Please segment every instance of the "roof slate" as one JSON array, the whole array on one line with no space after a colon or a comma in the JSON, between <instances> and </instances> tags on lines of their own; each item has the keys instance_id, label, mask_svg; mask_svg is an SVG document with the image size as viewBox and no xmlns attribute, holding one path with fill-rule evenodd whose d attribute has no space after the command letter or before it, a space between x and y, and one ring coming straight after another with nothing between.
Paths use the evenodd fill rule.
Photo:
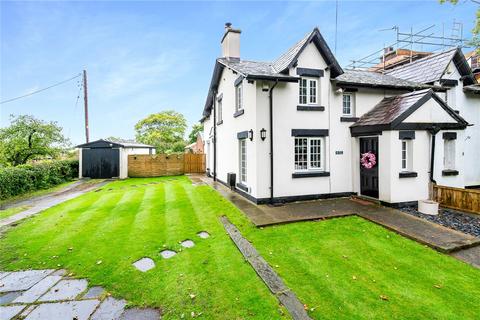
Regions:
<instances>
[{"instance_id":1,"label":"roof slate","mask_svg":"<svg viewBox=\"0 0 480 320\"><path fill-rule=\"evenodd\" d=\"M279 73L273 67L272 63L268 62L253 61L234 59L220 58L216 60L225 66L230 68L236 71L246 77L249 76L263 76L279 78L292 78L291 76Z\"/></svg>"},{"instance_id":2,"label":"roof slate","mask_svg":"<svg viewBox=\"0 0 480 320\"><path fill-rule=\"evenodd\" d=\"M431 92L428 88L427 90L422 90L391 97L387 97L378 103L375 107L365 114L350 127L353 127L374 125L385 124L390 124L402 114L417 102Z\"/></svg>"},{"instance_id":3,"label":"roof slate","mask_svg":"<svg viewBox=\"0 0 480 320\"><path fill-rule=\"evenodd\" d=\"M313 31L306 34L303 38L281 55L273 62L273 66L277 71L281 71L286 69L297 56L312 35L315 31L315 28Z\"/></svg>"},{"instance_id":4,"label":"roof slate","mask_svg":"<svg viewBox=\"0 0 480 320\"><path fill-rule=\"evenodd\" d=\"M448 65L453 58L457 51L457 48L431 55L408 64L397 67L387 71L386 74L407 80L423 83L432 83L441 79Z\"/></svg>"},{"instance_id":5,"label":"roof slate","mask_svg":"<svg viewBox=\"0 0 480 320\"><path fill-rule=\"evenodd\" d=\"M366 85L372 86L385 87L413 89L419 89L430 88L431 86L416 82L402 79L389 75L385 75L375 72L371 71L355 70L344 70L344 73L334 79L338 84Z\"/></svg>"}]
</instances>

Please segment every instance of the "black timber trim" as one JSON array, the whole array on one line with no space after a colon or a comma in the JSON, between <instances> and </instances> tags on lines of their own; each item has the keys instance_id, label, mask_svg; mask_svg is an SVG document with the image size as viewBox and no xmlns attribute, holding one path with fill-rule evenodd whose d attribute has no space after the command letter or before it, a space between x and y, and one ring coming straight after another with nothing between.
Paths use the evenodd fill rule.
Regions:
<instances>
[{"instance_id":1,"label":"black timber trim","mask_svg":"<svg viewBox=\"0 0 480 320\"><path fill-rule=\"evenodd\" d=\"M455 132L443 132L442 136L444 140L456 140L457 138L457 133Z\"/></svg>"},{"instance_id":2,"label":"black timber trim","mask_svg":"<svg viewBox=\"0 0 480 320\"><path fill-rule=\"evenodd\" d=\"M373 131L363 132L353 133L351 129L351 136L354 137L374 136L377 136L382 135L382 131Z\"/></svg>"},{"instance_id":3,"label":"black timber trim","mask_svg":"<svg viewBox=\"0 0 480 320\"><path fill-rule=\"evenodd\" d=\"M323 106L311 106L297 105L297 111L325 111L325 107Z\"/></svg>"},{"instance_id":4,"label":"black timber trim","mask_svg":"<svg viewBox=\"0 0 480 320\"><path fill-rule=\"evenodd\" d=\"M411 201L401 202L391 203L383 201L380 201L380 204L387 207L396 208L398 209L399 208L411 207L416 208L418 207L418 201Z\"/></svg>"},{"instance_id":5,"label":"black timber trim","mask_svg":"<svg viewBox=\"0 0 480 320\"><path fill-rule=\"evenodd\" d=\"M328 177L330 176L330 172L324 171L320 171L322 172L296 172L292 174L292 178L301 178L318 177Z\"/></svg>"},{"instance_id":6,"label":"black timber trim","mask_svg":"<svg viewBox=\"0 0 480 320\"><path fill-rule=\"evenodd\" d=\"M278 76L258 75L247 75L246 79L249 80L249 79L254 80L264 80L269 81L288 82L298 82L300 78L299 77L285 76Z\"/></svg>"},{"instance_id":7,"label":"black timber trim","mask_svg":"<svg viewBox=\"0 0 480 320\"><path fill-rule=\"evenodd\" d=\"M460 173L459 172L458 170L442 170L442 176L456 176Z\"/></svg>"},{"instance_id":8,"label":"black timber trim","mask_svg":"<svg viewBox=\"0 0 480 320\"><path fill-rule=\"evenodd\" d=\"M248 192L248 187L245 185L241 183L237 183L236 185L236 189L237 188L245 192Z\"/></svg>"},{"instance_id":9,"label":"black timber trim","mask_svg":"<svg viewBox=\"0 0 480 320\"><path fill-rule=\"evenodd\" d=\"M358 92L358 88L379 88L397 90L411 90L409 89L417 90L426 89L432 87L427 85L409 86L400 86L390 85L378 84L360 83L341 81L337 81L339 80L332 79L332 81L334 81L336 86L342 88L347 89L347 88L351 90L355 88Z\"/></svg>"},{"instance_id":10,"label":"black timber trim","mask_svg":"<svg viewBox=\"0 0 480 320\"><path fill-rule=\"evenodd\" d=\"M415 139L415 131L411 131L412 130L408 131L399 131L399 139L402 140L411 140Z\"/></svg>"},{"instance_id":11,"label":"black timber trim","mask_svg":"<svg viewBox=\"0 0 480 320\"><path fill-rule=\"evenodd\" d=\"M237 111L233 114L233 118L234 116L235 118L240 116L244 114L244 109L242 109Z\"/></svg>"},{"instance_id":12,"label":"black timber trim","mask_svg":"<svg viewBox=\"0 0 480 320\"><path fill-rule=\"evenodd\" d=\"M298 67L296 70L297 75L302 76L319 77L323 77L324 75L324 70L320 69L304 68Z\"/></svg>"},{"instance_id":13,"label":"black timber trim","mask_svg":"<svg viewBox=\"0 0 480 320\"><path fill-rule=\"evenodd\" d=\"M359 117L342 116L341 118L340 116L340 122L355 122L359 120Z\"/></svg>"},{"instance_id":14,"label":"black timber trim","mask_svg":"<svg viewBox=\"0 0 480 320\"><path fill-rule=\"evenodd\" d=\"M223 120L219 120L216 124L217 126L223 124Z\"/></svg>"},{"instance_id":15,"label":"black timber trim","mask_svg":"<svg viewBox=\"0 0 480 320\"><path fill-rule=\"evenodd\" d=\"M441 130L452 130L456 129L459 130L464 129L468 126L466 124L456 123L402 123L393 128L390 124L371 125L365 126L358 126L350 127L351 135L352 137L364 135L375 135L382 131L403 130L430 130L434 128Z\"/></svg>"},{"instance_id":16,"label":"black timber trim","mask_svg":"<svg viewBox=\"0 0 480 320\"><path fill-rule=\"evenodd\" d=\"M349 87L345 87L343 89L345 94L346 93L351 93L358 92L358 88Z\"/></svg>"},{"instance_id":17,"label":"black timber trim","mask_svg":"<svg viewBox=\"0 0 480 320\"><path fill-rule=\"evenodd\" d=\"M239 86L243 81L245 77L243 76L239 76L234 82L234 86Z\"/></svg>"},{"instance_id":18,"label":"black timber trim","mask_svg":"<svg viewBox=\"0 0 480 320\"><path fill-rule=\"evenodd\" d=\"M241 131L243 132L238 132L237 135L237 139L244 139L248 138L248 131Z\"/></svg>"},{"instance_id":19,"label":"black timber trim","mask_svg":"<svg viewBox=\"0 0 480 320\"><path fill-rule=\"evenodd\" d=\"M304 137L321 137L328 136L329 134L329 130L327 129L292 129L291 131L291 135L297 137L295 136Z\"/></svg>"},{"instance_id":20,"label":"black timber trim","mask_svg":"<svg viewBox=\"0 0 480 320\"><path fill-rule=\"evenodd\" d=\"M450 79L440 79L440 84L445 87L454 87L458 85L458 80Z\"/></svg>"},{"instance_id":21,"label":"black timber trim","mask_svg":"<svg viewBox=\"0 0 480 320\"><path fill-rule=\"evenodd\" d=\"M416 172L412 172L408 171L410 172L400 172L399 174L399 178L408 178L417 177L418 175L418 173Z\"/></svg>"}]
</instances>

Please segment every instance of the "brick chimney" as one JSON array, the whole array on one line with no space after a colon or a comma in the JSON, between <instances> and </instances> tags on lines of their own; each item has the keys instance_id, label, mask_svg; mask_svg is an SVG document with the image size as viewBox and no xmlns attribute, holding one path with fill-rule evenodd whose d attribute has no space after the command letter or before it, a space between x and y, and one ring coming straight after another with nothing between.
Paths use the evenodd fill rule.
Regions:
<instances>
[{"instance_id":1,"label":"brick chimney","mask_svg":"<svg viewBox=\"0 0 480 320\"><path fill-rule=\"evenodd\" d=\"M240 36L241 30L232 28L232 24L227 22L225 25L225 32L223 36L221 41L222 53L222 57L229 59L240 59Z\"/></svg>"}]
</instances>

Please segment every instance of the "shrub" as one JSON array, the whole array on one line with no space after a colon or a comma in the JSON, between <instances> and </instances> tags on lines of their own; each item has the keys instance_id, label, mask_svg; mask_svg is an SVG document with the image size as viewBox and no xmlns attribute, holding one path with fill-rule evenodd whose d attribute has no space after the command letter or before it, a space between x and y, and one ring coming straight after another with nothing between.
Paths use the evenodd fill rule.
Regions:
<instances>
[{"instance_id":1,"label":"shrub","mask_svg":"<svg viewBox=\"0 0 480 320\"><path fill-rule=\"evenodd\" d=\"M79 176L78 175L79 165L77 160L62 160L30 165L31 164L12 167L0 168L0 201L10 197L41 189L45 189L73 179Z\"/></svg>"}]
</instances>

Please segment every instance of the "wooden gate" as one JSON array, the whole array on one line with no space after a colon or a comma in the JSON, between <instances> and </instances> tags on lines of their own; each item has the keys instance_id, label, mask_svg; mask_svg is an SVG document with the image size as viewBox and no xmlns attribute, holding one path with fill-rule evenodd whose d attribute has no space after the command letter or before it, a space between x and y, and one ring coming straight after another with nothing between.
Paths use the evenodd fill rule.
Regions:
<instances>
[{"instance_id":1,"label":"wooden gate","mask_svg":"<svg viewBox=\"0 0 480 320\"><path fill-rule=\"evenodd\" d=\"M184 162L185 164L185 173L204 173L205 171L205 154L185 154Z\"/></svg>"}]
</instances>

